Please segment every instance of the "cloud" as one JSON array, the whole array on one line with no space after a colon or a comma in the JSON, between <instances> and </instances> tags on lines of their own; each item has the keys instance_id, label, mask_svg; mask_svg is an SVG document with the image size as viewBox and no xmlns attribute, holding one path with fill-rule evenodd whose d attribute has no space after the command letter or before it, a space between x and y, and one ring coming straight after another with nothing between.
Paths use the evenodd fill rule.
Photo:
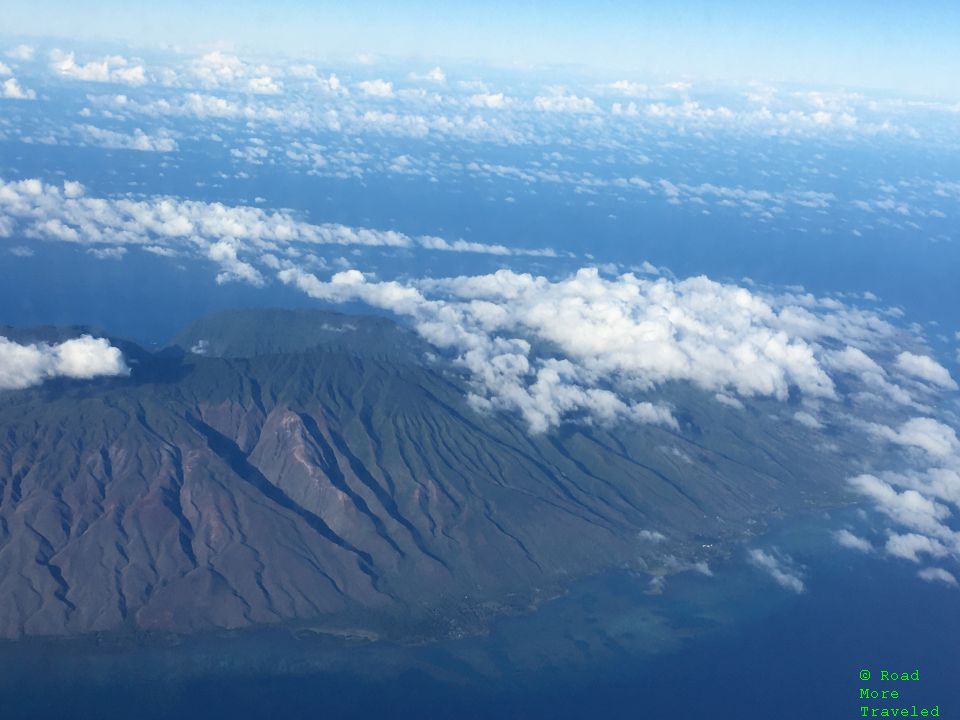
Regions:
<instances>
[{"instance_id":1,"label":"cloud","mask_svg":"<svg viewBox=\"0 0 960 720\"><path fill-rule=\"evenodd\" d=\"M6 52L6 56L12 59L26 61L32 60L35 52L33 46L22 44Z\"/></svg>"},{"instance_id":2,"label":"cloud","mask_svg":"<svg viewBox=\"0 0 960 720\"><path fill-rule=\"evenodd\" d=\"M362 81L356 84L361 92L368 96L380 98L388 98L393 97L394 93L393 86L391 82L380 79Z\"/></svg>"},{"instance_id":3,"label":"cloud","mask_svg":"<svg viewBox=\"0 0 960 720\"><path fill-rule=\"evenodd\" d=\"M203 84L208 86L229 85L248 76L247 65L238 56L218 50L213 50L194 59L189 66L193 76Z\"/></svg>"},{"instance_id":4,"label":"cloud","mask_svg":"<svg viewBox=\"0 0 960 720\"><path fill-rule=\"evenodd\" d=\"M649 91L648 85L627 80L619 80L609 84L608 88L624 95L636 97L646 95Z\"/></svg>"},{"instance_id":5,"label":"cloud","mask_svg":"<svg viewBox=\"0 0 960 720\"><path fill-rule=\"evenodd\" d=\"M823 423L810 413L805 411L797 411L794 415L794 420L811 429L818 430L823 428Z\"/></svg>"},{"instance_id":6,"label":"cloud","mask_svg":"<svg viewBox=\"0 0 960 720\"><path fill-rule=\"evenodd\" d=\"M888 482L867 473L852 478L848 481L856 492L874 501L874 507L897 523L913 531L910 535L898 536L891 536L893 554L907 556L911 554L910 548L916 547L917 538L924 537L932 543L939 543L938 537L955 545L957 539L956 534L944 523L951 515L950 508L916 489L907 489L899 492ZM889 543L887 550L892 551Z\"/></svg>"},{"instance_id":7,"label":"cloud","mask_svg":"<svg viewBox=\"0 0 960 720\"><path fill-rule=\"evenodd\" d=\"M277 94L281 92L281 84L269 76L260 76L248 80L246 87L250 92L262 94Z\"/></svg>"},{"instance_id":8,"label":"cloud","mask_svg":"<svg viewBox=\"0 0 960 720\"><path fill-rule=\"evenodd\" d=\"M956 577L951 573L941 568L930 567L922 569L918 573L918 577L928 582L939 582L957 588L958 584Z\"/></svg>"},{"instance_id":9,"label":"cloud","mask_svg":"<svg viewBox=\"0 0 960 720\"><path fill-rule=\"evenodd\" d=\"M279 280L296 286L313 297L330 302L363 302L410 318L419 334L438 348L450 352L471 374L475 389L471 401L481 408L518 411L537 432L582 414L590 421L606 422L625 417L668 425L674 422L666 409L642 398L669 382L689 382L726 400L726 404L742 407L740 398L763 397L785 400L794 390L814 400L837 400L837 389L820 359L825 355L816 340L841 334L882 337L888 329L859 312L840 307L820 315L794 305L700 277L677 281L666 278L642 279L630 274L608 279L593 267L557 280L502 270L490 275L379 282L356 270L335 274L328 282L294 267L280 273Z\"/></svg>"},{"instance_id":10,"label":"cloud","mask_svg":"<svg viewBox=\"0 0 960 720\"><path fill-rule=\"evenodd\" d=\"M32 344L22 345L0 336L0 389L20 389L40 384L45 380L58 377L81 379L90 379L101 376L125 376L130 372L124 361L122 353L105 339L85 335L57 344Z\"/></svg>"},{"instance_id":11,"label":"cloud","mask_svg":"<svg viewBox=\"0 0 960 720\"><path fill-rule=\"evenodd\" d=\"M34 90L22 88L16 78L11 77L5 80L0 86L0 97L5 99L20 100L32 100L36 98L36 94Z\"/></svg>"},{"instance_id":12,"label":"cloud","mask_svg":"<svg viewBox=\"0 0 960 720\"><path fill-rule=\"evenodd\" d=\"M557 257L557 253L553 250L548 248L535 249L511 248L503 245L472 242L459 239L452 241L433 236L421 236L416 238L416 242L421 248L453 252L463 252L507 256Z\"/></svg>"},{"instance_id":13,"label":"cloud","mask_svg":"<svg viewBox=\"0 0 960 720\"><path fill-rule=\"evenodd\" d=\"M125 247L118 247L92 248L87 250L88 253L101 260L120 260L126 255L127 251Z\"/></svg>"},{"instance_id":14,"label":"cloud","mask_svg":"<svg viewBox=\"0 0 960 720\"><path fill-rule=\"evenodd\" d=\"M552 94L534 97L533 104L536 109L547 112L582 113L595 113L600 110L590 97L581 97L574 94L567 94L558 90Z\"/></svg>"},{"instance_id":15,"label":"cloud","mask_svg":"<svg viewBox=\"0 0 960 720\"><path fill-rule=\"evenodd\" d=\"M438 84L444 84L446 81L446 76L442 69L438 66L436 66L424 74L420 74L413 72L409 73L410 80L421 81L427 81Z\"/></svg>"},{"instance_id":16,"label":"cloud","mask_svg":"<svg viewBox=\"0 0 960 720\"><path fill-rule=\"evenodd\" d=\"M666 536L657 531L646 530L642 530L637 533L638 538L647 541L655 543L660 543L666 540Z\"/></svg>"},{"instance_id":17,"label":"cloud","mask_svg":"<svg viewBox=\"0 0 960 720\"><path fill-rule=\"evenodd\" d=\"M519 248L333 224L312 224L287 211L172 198L89 197L80 183L47 184L35 179L0 183L0 224L23 237L91 246L101 254L137 244L151 252L215 262L218 282L240 281L262 287L273 277L329 302L363 302L409 318L418 332L468 371L472 384L471 402L480 410L516 412L539 432L566 421L607 423L626 418L676 428L673 412L654 395L669 382L689 382L737 410L750 398L803 398L803 408L789 411L810 427L845 422L839 400L858 400L866 390L898 388L878 360L896 357L905 335L876 312L794 290L778 295L696 277L678 281L665 275L616 275L617 267L585 268L571 275L551 278L504 270L488 275L379 281L354 270L322 280L309 271L327 266L312 254L316 246L331 245L514 256L555 257L553 250ZM930 419L915 418L895 426L861 423L873 436L930 453L952 453L956 437Z\"/></svg>"},{"instance_id":18,"label":"cloud","mask_svg":"<svg viewBox=\"0 0 960 720\"><path fill-rule=\"evenodd\" d=\"M343 86L341 82L336 74L331 73L326 78L320 77L317 78L317 86L323 91L330 94L341 94L345 95L349 94L347 88Z\"/></svg>"},{"instance_id":19,"label":"cloud","mask_svg":"<svg viewBox=\"0 0 960 720\"><path fill-rule=\"evenodd\" d=\"M344 95L348 94L348 90L344 87L336 74L331 73L326 77L320 76L315 66L308 64L303 65L293 65L287 68L288 74L296 78L309 80L315 83L314 87L328 94L340 94Z\"/></svg>"},{"instance_id":20,"label":"cloud","mask_svg":"<svg viewBox=\"0 0 960 720\"><path fill-rule=\"evenodd\" d=\"M928 356L914 354L905 350L896 357L896 367L906 374L941 388L949 390L957 390L958 386L944 367Z\"/></svg>"},{"instance_id":21,"label":"cloud","mask_svg":"<svg viewBox=\"0 0 960 720\"><path fill-rule=\"evenodd\" d=\"M773 553L769 553L761 549L751 549L748 554L748 558L751 564L769 574L777 584L786 589L799 594L805 592L805 585L800 572L794 565L789 556L782 556L774 549Z\"/></svg>"},{"instance_id":22,"label":"cloud","mask_svg":"<svg viewBox=\"0 0 960 720\"><path fill-rule=\"evenodd\" d=\"M125 58L121 56L111 56L84 64L77 64L74 53L54 49L50 54L50 68L61 76L81 81L125 84L133 86L139 86L145 84L147 80L144 67L140 64L132 64Z\"/></svg>"},{"instance_id":23,"label":"cloud","mask_svg":"<svg viewBox=\"0 0 960 720\"><path fill-rule=\"evenodd\" d=\"M12 75L12 71L9 66L2 62L0 62L0 76L8 76Z\"/></svg>"},{"instance_id":24,"label":"cloud","mask_svg":"<svg viewBox=\"0 0 960 720\"><path fill-rule=\"evenodd\" d=\"M208 249L208 257L219 265L223 269L216 277L217 284L222 284L234 281L243 281L258 287L264 286L265 282L260 272L250 264L239 259L236 241L222 240L211 245Z\"/></svg>"},{"instance_id":25,"label":"cloud","mask_svg":"<svg viewBox=\"0 0 960 720\"><path fill-rule=\"evenodd\" d=\"M510 103L510 99L502 93L478 93L470 96L467 101L471 106L475 107L491 109L499 109L505 107Z\"/></svg>"},{"instance_id":26,"label":"cloud","mask_svg":"<svg viewBox=\"0 0 960 720\"><path fill-rule=\"evenodd\" d=\"M836 542L843 547L866 553L873 551L873 547L869 541L856 535L844 528L833 533Z\"/></svg>"},{"instance_id":27,"label":"cloud","mask_svg":"<svg viewBox=\"0 0 960 720\"><path fill-rule=\"evenodd\" d=\"M889 376L881 366L861 349L854 347L847 346L843 350L830 352L825 355L825 361L831 369L857 376L868 387L871 392L877 392L883 397L903 405L912 405L914 400L908 391L889 380Z\"/></svg>"},{"instance_id":28,"label":"cloud","mask_svg":"<svg viewBox=\"0 0 960 720\"><path fill-rule=\"evenodd\" d=\"M299 219L287 211L271 211L249 206L233 206L167 197L156 197L143 200L88 197L81 183L67 181L60 187L34 179L13 182L0 181L0 227L7 223L27 237L84 244L142 245L165 246L171 251L208 256L209 244L227 241L236 255L284 251L295 257L299 252L294 246L336 245L393 248L416 248L447 252L468 252L497 255L525 255L539 257L555 257L551 249L512 249L504 246L430 237L415 238L396 231L351 227L334 223L312 224ZM99 139L119 145L139 144L138 135L116 137L97 133ZM245 269L238 273L228 270L228 278L253 280L257 275ZM159 135L142 142L156 145L165 139ZM222 247L217 257L226 257Z\"/></svg>"},{"instance_id":29,"label":"cloud","mask_svg":"<svg viewBox=\"0 0 960 720\"><path fill-rule=\"evenodd\" d=\"M912 533L892 534L887 541L885 548L890 555L917 563L921 561L920 555L924 554L933 557L941 558L948 555L949 551L941 542L921 534Z\"/></svg>"},{"instance_id":30,"label":"cloud","mask_svg":"<svg viewBox=\"0 0 960 720\"><path fill-rule=\"evenodd\" d=\"M960 444L954 429L932 418L923 418L917 417L909 420L901 424L897 430L886 426L875 424L869 426L874 435L899 445L920 448L936 458L946 458L955 454L960 448Z\"/></svg>"},{"instance_id":31,"label":"cloud","mask_svg":"<svg viewBox=\"0 0 960 720\"><path fill-rule=\"evenodd\" d=\"M172 138L162 133L155 136L148 135L139 128L135 128L132 133L128 134L101 128L87 124L83 124L75 128L81 139L104 148L113 149L125 149L149 152L175 152L178 148L177 142Z\"/></svg>"}]
</instances>

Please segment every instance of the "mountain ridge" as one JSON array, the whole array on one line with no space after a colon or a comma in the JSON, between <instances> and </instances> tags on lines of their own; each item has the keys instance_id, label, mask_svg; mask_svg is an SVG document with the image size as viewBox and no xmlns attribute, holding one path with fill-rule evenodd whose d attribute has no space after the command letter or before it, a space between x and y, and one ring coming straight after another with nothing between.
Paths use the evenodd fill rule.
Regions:
<instances>
[{"instance_id":1,"label":"mountain ridge","mask_svg":"<svg viewBox=\"0 0 960 720\"><path fill-rule=\"evenodd\" d=\"M841 466L809 456L809 434L800 426L772 433L761 410L733 411L688 386L667 388L682 427L565 425L550 434L531 435L517 417L476 412L466 401L467 387L458 372L442 361L423 358L421 341L386 320L322 313L295 313L292 346L279 345L285 312L244 311L232 317L202 321L178 335L179 343L213 339L204 354L171 348L155 353L139 349L129 378L53 382L37 388L0 393L0 595L0 638L134 631L184 632L290 622L375 629L378 634L413 632L432 636L481 626L482 615L526 606L544 592L557 592L569 580L613 566L659 574L693 566L780 509L837 501Z\"/></svg>"}]
</instances>

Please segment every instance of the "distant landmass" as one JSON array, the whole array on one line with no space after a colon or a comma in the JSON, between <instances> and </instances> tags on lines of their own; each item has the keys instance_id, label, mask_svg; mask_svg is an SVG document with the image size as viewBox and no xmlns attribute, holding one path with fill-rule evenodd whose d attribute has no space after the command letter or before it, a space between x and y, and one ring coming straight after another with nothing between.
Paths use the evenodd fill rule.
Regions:
<instances>
[{"instance_id":1,"label":"distant landmass","mask_svg":"<svg viewBox=\"0 0 960 720\"><path fill-rule=\"evenodd\" d=\"M706 565L774 512L837 503L844 473L842 435L830 452L810 452L814 437L802 425L770 423L776 404L755 403L740 411L687 385L665 386L656 395L672 405L680 426L566 424L554 432L532 435L518 417L476 412L467 401L468 380L410 331L387 319L313 311L253 310L224 313L195 323L158 353L115 338L133 372L127 377L79 381L56 379L31 389L0 392L0 636L4 638L108 632L182 632L288 623L332 633L418 640L480 631L491 616L525 609L558 592L571 580L616 566L659 575ZM87 332L84 328L0 329L11 339L57 341Z\"/></svg>"}]
</instances>

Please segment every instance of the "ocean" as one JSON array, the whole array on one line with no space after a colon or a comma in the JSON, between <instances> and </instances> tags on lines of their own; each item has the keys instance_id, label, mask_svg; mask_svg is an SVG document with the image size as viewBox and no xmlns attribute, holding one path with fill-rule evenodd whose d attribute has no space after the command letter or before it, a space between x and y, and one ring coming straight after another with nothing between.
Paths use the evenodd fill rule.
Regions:
<instances>
[{"instance_id":1,"label":"ocean","mask_svg":"<svg viewBox=\"0 0 960 720\"><path fill-rule=\"evenodd\" d=\"M444 718L736 718L740 720L862 717L861 706L940 708L941 717L960 717L960 620L955 589L918 580L915 565L839 548L828 531L839 523L866 522L851 511L783 521L748 547L775 547L803 568L805 593L787 591L745 560L747 545L735 547L728 560L712 568L712 576L687 572L670 578L661 594L651 595L648 576L615 571L584 580L531 614L497 620L488 635L414 646L307 636L280 629L217 633L181 639L38 641L0 645L0 707L4 718L139 718ZM860 700L860 689L899 689L902 702ZM881 670L919 672L919 682L878 682ZM861 670L871 671L872 682L860 681Z\"/></svg>"}]
</instances>

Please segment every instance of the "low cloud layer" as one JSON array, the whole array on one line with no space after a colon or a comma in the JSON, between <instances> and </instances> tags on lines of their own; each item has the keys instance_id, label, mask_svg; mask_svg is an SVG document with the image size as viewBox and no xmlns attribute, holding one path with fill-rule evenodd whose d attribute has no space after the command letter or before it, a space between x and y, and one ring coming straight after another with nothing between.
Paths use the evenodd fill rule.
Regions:
<instances>
[{"instance_id":1,"label":"low cloud layer","mask_svg":"<svg viewBox=\"0 0 960 720\"><path fill-rule=\"evenodd\" d=\"M105 339L85 335L56 344L30 344L22 345L0 336L0 389L20 389L40 384L48 379L60 377L79 379L90 379L102 376L125 376L130 372L119 349L113 346Z\"/></svg>"},{"instance_id":2,"label":"low cloud layer","mask_svg":"<svg viewBox=\"0 0 960 720\"><path fill-rule=\"evenodd\" d=\"M80 183L69 181L57 186L33 179L8 182L0 179L0 236L18 233L30 238L93 245L99 244L162 247L193 255L249 262L269 253L297 259L312 247L326 245L398 248L505 256L555 257L551 249L522 249L428 236L413 237L397 231L353 227L333 223L315 224L307 222L284 210L269 211L252 206L235 206L162 196L138 200L125 198L91 197ZM125 135L84 126L85 135L109 146L143 150L166 150L173 139L166 137L149 138L141 133ZM259 284L254 273L233 273L234 278ZM228 243L233 250L224 250L222 243Z\"/></svg>"},{"instance_id":3,"label":"low cloud layer","mask_svg":"<svg viewBox=\"0 0 960 720\"><path fill-rule=\"evenodd\" d=\"M813 414L840 405L839 377L858 394L891 405L914 402L930 389L902 387L889 378L878 389L874 376L887 373L866 352L891 359L900 331L874 313L805 295L765 295L700 277L679 281L626 274L608 278L592 267L557 280L504 270L489 275L405 281L375 281L356 270L340 272L325 281L297 267L280 270L278 278L320 300L339 303L359 301L409 318L420 335L437 347L453 354L474 380L476 407L520 412L533 431L543 431L571 417L585 416L587 420L606 421L624 417L675 426L668 407L658 404L652 393L672 382L688 382L725 400L725 404L742 407L741 399L761 397L785 401L796 391L809 408L801 413L807 425L817 430L823 424ZM836 354L860 358L860 363L836 363ZM846 342L845 350L831 349Z\"/></svg>"},{"instance_id":4,"label":"low cloud layer","mask_svg":"<svg viewBox=\"0 0 960 720\"><path fill-rule=\"evenodd\" d=\"M887 519L886 540L882 549L888 556L919 564L929 562L960 564L960 532L956 528L956 519L960 506L960 443L954 428L933 417L914 417L894 427L875 424L870 427L875 440L902 456L902 470L861 474L849 480L851 488L870 502L875 510ZM956 585L953 574L941 567L930 567L919 571L920 578Z\"/></svg>"},{"instance_id":5,"label":"low cloud layer","mask_svg":"<svg viewBox=\"0 0 960 720\"><path fill-rule=\"evenodd\" d=\"M50 69L61 76L69 79L91 82L114 83L135 86L144 85L147 81L144 65L132 62L121 56L114 55L78 64L74 52L65 52L55 48L50 54Z\"/></svg>"}]
</instances>

